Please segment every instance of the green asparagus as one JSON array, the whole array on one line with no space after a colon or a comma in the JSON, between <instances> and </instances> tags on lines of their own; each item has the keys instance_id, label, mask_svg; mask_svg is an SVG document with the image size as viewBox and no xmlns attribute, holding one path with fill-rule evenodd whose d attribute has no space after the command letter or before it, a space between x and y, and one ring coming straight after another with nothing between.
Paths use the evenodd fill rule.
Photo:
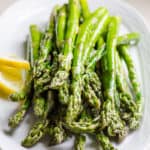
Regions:
<instances>
[{"instance_id":1,"label":"green asparagus","mask_svg":"<svg viewBox=\"0 0 150 150\"><path fill-rule=\"evenodd\" d=\"M117 41L117 45L134 45L138 43L140 39L140 37L139 33L134 32L132 33L126 34L118 37Z\"/></svg>"},{"instance_id":2,"label":"green asparagus","mask_svg":"<svg viewBox=\"0 0 150 150\"><path fill-rule=\"evenodd\" d=\"M84 150L85 143L86 141L86 137L83 135L77 135L75 139L75 146L74 144L75 150Z\"/></svg>"},{"instance_id":3,"label":"green asparagus","mask_svg":"<svg viewBox=\"0 0 150 150\"><path fill-rule=\"evenodd\" d=\"M116 109L115 102L115 75L116 77L115 70L115 54L117 42L117 34L118 32L120 19L116 17L112 17L114 18L111 18L111 22L110 22L108 31L107 40L106 54L104 56L102 60L102 79L104 92L104 96L105 100L103 104L102 113L101 111L102 123L102 128L106 128L107 126L107 131L109 136L116 136L120 138L124 137L126 135L127 129L123 120L120 119L119 113Z\"/></svg>"},{"instance_id":4,"label":"green asparagus","mask_svg":"<svg viewBox=\"0 0 150 150\"><path fill-rule=\"evenodd\" d=\"M96 136L97 139L99 143L100 143L103 150L118 150L115 148L114 147L110 142L109 138L105 135L103 134L105 133L97 133Z\"/></svg>"},{"instance_id":5,"label":"green asparagus","mask_svg":"<svg viewBox=\"0 0 150 150\"><path fill-rule=\"evenodd\" d=\"M57 19L57 24L56 35L56 39L57 47L59 50L60 52L62 48L63 49L64 44L65 40L64 42L65 36L66 25L67 11L67 5L63 5L58 12Z\"/></svg>"},{"instance_id":6,"label":"green asparagus","mask_svg":"<svg viewBox=\"0 0 150 150\"><path fill-rule=\"evenodd\" d=\"M82 15L84 19L88 18L90 14L90 11L88 5L87 0L80 0L81 9Z\"/></svg>"},{"instance_id":7,"label":"green asparagus","mask_svg":"<svg viewBox=\"0 0 150 150\"><path fill-rule=\"evenodd\" d=\"M76 36L78 31L79 25L79 16L80 14L78 6L77 1L73 0L69 0L69 7L68 5L69 13L67 24L67 31L66 31L64 47L61 54L60 53L59 68L53 79L52 79L50 87L53 89L59 89L65 82L67 80L69 76L69 72L71 68L71 65L73 48Z\"/></svg>"},{"instance_id":8,"label":"green asparagus","mask_svg":"<svg viewBox=\"0 0 150 150\"><path fill-rule=\"evenodd\" d=\"M134 64L132 58L129 53L128 51L128 47L126 46L122 46L121 48L120 46L119 52L123 58L127 66L128 70L128 74L130 81L132 85L133 90L135 95L135 101L137 108L134 112L134 117L131 119L130 126L131 129L135 129L139 127L140 122L142 113L142 102L143 104L142 99L140 85L138 81L136 72Z\"/></svg>"},{"instance_id":9,"label":"green asparagus","mask_svg":"<svg viewBox=\"0 0 150 150\"><path fill-rule=\"evenodd\" d=\"M42 121L36 122L33 126L29 132L27 137L22 141L22 145L26 147L32 147L34 145L45 135L46 129L48 125L48 120L44 120Z\"/></svg>"},{"instance_id":10,"label":"green asparagus","mask_svg":"<svg viewBox=\"0 0 150 150\"><path fill-rule=\"evenodd\" d=\"M9 126L13 127L13 128L19 125L19 124L23 119L30 106L31 102L30 98L31 99L32 98L31 94L32 88L32 82L33 66L37 58L37 55L40 44L39 45L40 41L41 33L37 27L38 26L32 25L30 27L30 39L28 39L29 45L28 49L26 50L28 51L27 54L30 55L26 57L30 59L31 66L31 70L28 71L24 87L23 88L19 93L13 93L15 94L11 95L11 99L19 101L22 100L23 102L18 110L9 120Z\"/></svg>"},{"instance_id":11,"label":"green asparagus","mask_svg":"<svg viewBox=\"0 0 150 150\"><path fill-rule=\"evenodd\" d=\"M134 32L118 36L120 20L120 17L110 16L108 10L104 7L100 7L91 13L88 6L87 0L67 0L70 2L60 6L56 6L53 10L50 19L49 24L45 31L41 33L36 25L30 25L30 34L27 47L27 60L30 62L31 68L27 73L25 83L20 92L12 94L10 97L13 101L21 101L21 105L15 115L9 119L9 126L15 128L23 119L29 108L34 111L34 116L36 120L25 138L22 142L22 146L30 147L39 142L43 137L48 136L49 145L53 145L60 144L68 139L72 135L76 136L75 141L74 149L79 150L83 150L85 145L86 139L83 134L91 135L95 137L103 150L115 150L110 140L119 141L123 139L128 133L139 126L142 115L142 105L143 101L139 84L136 73L134 64L129 52L128 47L136 45L140 39L140 35Z\"/></svg>"}]
</instances>

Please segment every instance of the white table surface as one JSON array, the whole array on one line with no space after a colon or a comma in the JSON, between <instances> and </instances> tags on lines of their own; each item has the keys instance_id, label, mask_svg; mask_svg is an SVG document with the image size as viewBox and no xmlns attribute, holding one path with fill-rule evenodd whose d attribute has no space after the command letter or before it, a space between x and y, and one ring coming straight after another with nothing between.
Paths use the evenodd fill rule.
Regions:
<instances>
[{"instance_id":1,"label":"white table surface","mask_svg":"<svg viewBox=\"0 0 150 150\"><path fill-rule=\"evenodd\" d=\"M145 18L149 26L150 26L150 0L123 0L129 2L130 4L136 8L137 8L137 9ZM0 14L13 3L18 0L0 0Z\"/></svg>"}]
</instances>

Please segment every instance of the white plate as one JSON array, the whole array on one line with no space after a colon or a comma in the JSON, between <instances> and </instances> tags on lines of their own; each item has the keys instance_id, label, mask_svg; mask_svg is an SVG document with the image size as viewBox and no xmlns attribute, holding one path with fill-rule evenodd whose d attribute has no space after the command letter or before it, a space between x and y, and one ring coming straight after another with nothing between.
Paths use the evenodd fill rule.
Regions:
<instances>
[{"instance_id":1,"label":"white plate","mask_svg":"<svg viewBox=\"0 0 150 150\"><path fill-rule=\"evenodd\" d=\"M141 81L142 85L141 85L144 98L145 98L144 109L144 113L143 120L141 124L141 128L128 136L122 143L116 146L121 150L150 150L150 120L149 116L150 112L150 104L149 99L150 95L149 91L150 87L150 77L149 79L150 71L150 41L150 34L147 27L144 22L143 18L137 13L135 9L129 6L123 2L114 0L89 0L90 7L92 10L102 5L108 8L112 14L121 16L123 21L123 25L121 27L121 33L132 31L138 31L141 35L141 40L139 46L131 51L133 57L137 68L139 79ZM64 0L22 0L16 3L5 12L3 14L0 18L0 56L11 55L16 55L23 58L23 44L25 40L28 33L28 28L31 23L37 24L44 27L48 20L50 12L55 4L62 4L66 1ZM8 124L8 119L17 107L17 104L11 102L0 100L0 147L4 150L21 150L26 149L20 146L20 143L23 138L26 135L29 128L32 123L32 118L28 115L23 122L19 128L11 135L5 134L8 129L7 122ZM66 142L58 146L51 148L47 148L46 144L40 143L35 146L30 150L45 150L49 149L56 150L67 150L72 149L73 145L73 140L71 139ZM95 145L92 141L88 139L86 147L86 150L94 149Z\"/></svg>"}]
</instances>

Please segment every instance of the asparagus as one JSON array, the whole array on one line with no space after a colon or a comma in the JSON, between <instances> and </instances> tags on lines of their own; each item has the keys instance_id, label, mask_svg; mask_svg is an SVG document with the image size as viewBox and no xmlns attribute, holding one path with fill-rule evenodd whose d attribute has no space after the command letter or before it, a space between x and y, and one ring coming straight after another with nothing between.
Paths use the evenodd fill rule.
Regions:
<instances>
[{"instance_id":1,"label":"asparagus","mask_svg":"<svg viewBox=\"0 0 150 150\"><path fill-rule=\"evenodd\" d=\"M31 69L28 71L24 87L19 93L15 93L10 97L15 101L23 101L18 112L9 120L9 125L14 128L22 121L27 111L31 105L31 99L33 99L34 106L33 109L36 116L38 116L38 121L35 122L28 134L26 138L22 141L22 145L26 147L31 147L47 134L49 135L50 145L55 145L64 142L69 135L76 135L75 144L75 149L84 149L84 145L86 140L82 134L94 134L104 150L113 150L115 149L108 138L116 138L120 140L128 133L128 126L131 130L138 127L140 122L142 110L142 100L140 88L135 71L133 61L128 51L128 47L137 44L139 40L139 34L135 32L120 36L117 35L119 26L120 19L117 17L109 17L108 10L103 7L98 8L95 12L90 13L87 1L85 0L69 0L69 4L65 4L61 7L56 6L50 19L49 25L45 32L41 34L37 27L33 24L30 28L31 33L28 48L28 55L27 59L31 62ZM123 58L127 66L129 79L130 79L132 89L129 89L124 72L121 58ZM95 70L98 64L99 71ZM133 95L131 94L131 90L133 91ZM102 82L102 90L101 87L101 80Z\"/></svg>"},{"instance_id":2,"label":"asparagus","mask_svg":"<svg viewBox=\"0 0 150 150\"><path fill-rule=\"evenodd\" d=\"M86 73L83 78L84 78L84 87L82 92L84 97L84 98L88 104L98 110L100 109L100 98L99 100L101 93L101 85L99 79L97 79L97 75L95 73L91 72L92 73ZM95 82L96 81L98 82Z\"/></svg>"},{"instance_id":3,"label":"asparagus","mask_svg":"<svg viewBox=\"0 0 150 150\"><path fill-rule=\"evenodd\" d=\"M121 112L122 110L121 116L124 120L128 121L130 120L134 120L132 119L135 109L136 111L136 103L135 103L129 90L129 88L126 82L127 82L124 76L125 76L124 74L123 67L121 63L122 63L117 51L116 52L116 56L115 54L116 60L116 85L119 92L120 102L121 103L120 106Z\"/></svg>"},{"instance_id":4,"label":"asparagus","mask_svg":"<svg viewBox=\"0 0 150 150\"><path fill-rule=\"evenodd\" d=\"M46 129L48 125L48 120L44 120L42 121L36 122L29 132L27 137L22 141L22 145L26 147L30 147L34 145L45 135Z\"/></svg>"},{"instance_id":5,"label":"asparagus","mask_svg":"<svg viewBox=\"0 0 150 150\"><path fill-rule=\"evenodd\" d=\"M76 150L84 150L85 143L86 141L86 137L83 135L77 135L75 139L75 143L74 148Z\"/></svg>"},{"instance_id":6,"label":"asparagus","mask_svg":"<svg viewBox=\"0 0 150 150\"><path fill-rule=\"evenodd\" d=\"M58 121L56 124L52 125L49 126L47 130L47 132L50 138L50 143L48 144L53 145L59 144L62 143L65 139L66 141L67 135L67 134L65 130L63 129L61 121Z\"/></svg>"},{"instance_id":7,"label":"asparagus","mask_svg":"<svg viewBox=\"0 0 150 150\"><path fill-rule=\"evenodd\" d=\"M95 130L99 127L100 123L99 124L100 120L98 116L97 118L95 118L91 120L86 121L86 122L81 120L81 121L78 122L74 121L68 123L64 123L64 126L72 132L75 133L79 134L82 133L91 133L95 132Z\"/></svg>"},{"instance_id":8,"label":"asparagus","mask_svg":"<svg viewBox=\"0 0 150 150\"><path fill-rule=\"evenodd\" d=\"M82 56L84 52L85 46L87 39L87 37L91 37L89 35L89 31L93 31L91 30L95 27L96 29L96 26L100 20L97 18L99 18L105 13L107 13L107 10L105 8L101 7L100 8L93 12L85 22L81 25L76 43L76 47L74 51L74 56L73 63L74 73L75 71L74 75L76 76L75 72L76 74L77 72L77 74L81 72L83 73L84 72L82 62L81 64L82 60ZM99 31L99 30L100 29L96 30ZM95 44L93 43L92 43L93 45ZM88 43L87 45L89 45ZM79 51L80 49L80 53Z\"/></svg>"},{"instance_id":9,"label":"asparagus","mask_svg":"<svg viewBox=\"0 0 150 150\"><path fill-rule=\"evenodd\" d=\"M49 24L48 29L47 29L41 42L40 49L40 55L38 60L34 69L34 90L37 92L35 92L33 101L34 103L34 112L36 116L40 116L41 117L44 113L44 108L46 101L41 95L45 90L48 90L44 87L48 87L45 85L49 84L50 80L51 80L50 76L51 72L50 53L51 53L53 47L53 43L52 39L54 38L55 22L55 18L58 8L58 6L56 6L53 11L52 15L51 15Z\"/></svg>"},{"instance_id":10,"label":"asparagus","mask_svg":"<svg viewBox=\"0 0 150 150\"><path fill-rule=\"evenodd\" d=\"M102 79L104 92L104 96L105 100L102 107L101 118L102 116L102 128L106 128L107 126L107 131L109 136L117 136L120 138L124 137L126 135L127 129L125 126L125 124L121 119L119 115L119 113L116 109L115 102L115 75L115 55L117 40L117 34L119 26L119 18L115 17L113 17L112 19L111 17L111 22L110 22L108 31L107 40L106 54L104 56L102 60Z\"/></svg>"},{"instance_id":11,"label":"asparagus","mask_svg":"<svg viewBox=\"0 0 150 150\"><path fill-rule=\"evenodd\" d=\"M107 10L103 8L100 8L92 14L91 17L84 22L81 27L79 32L77 40L76 45L74 52L73 66L72 73L72 84L71 86L72 90L72 94L70 97L69 105L67 110L66 119L67 122L71 122L70 121L75 119L81 111L82 110L81 103L81 93L83 86L82 84L83 80L81 76L82 72L83 74L84 62L83 64L81 60L83 54L83 51L86 46L85 44L86 38L88 35L88 30L92 28L94 28L94 26L98 26L93 32L93 34L91 37L92 40L89 42L92 44L94 44L95 39L93 38L97 38L97 34L99 35L100 33L103 28L102 24L103 26L107 20L108 16ZM98 19L96 18L99 16L102 16ZM92 20L96 20L96 25L95 25L95 21ZM93 43L90 42L92 41ZM80 48L80 52L79 50Z\"/></svg>"},{"instance_id":12,"label":"asparagus","mask_svg":"<svg viewBox=\"0 0 150 150\"><path fill-rule=\"evenodd\" d=\"M48 28L44 34L44 36L41 42L40 47L40 55L35 67L34 74L34 89L35 89L37 94L44 92L43 89L44 85L49 83L50 81L50 73L51 69L50 64L50 54L52 50L53 46L53 42L52 40L54 36L55 24L55 18L57 11L58 7L55 7L52 14L50 18L50 20Z\"/></svg>"},{"instance_id":13,"label":"asparagus","mask_svg":"<svg viewBox=\"0 0 150 150\"><path fill-rule=\"evenodd\" d=\"M59 50L60 52L62 48L63 48L65 35L66 25L67 11L67 5L64 5L59 9L57 17L57 22L56 35L56 39L57 47Z\"/></svg>"},{"instance_id":14,"label":"asparagus","mask_svg":"<svg viewBox=\"0 0 150 150\"><path fill-rule=\"evenodd\" d=\"M69 91L70 87L68 82L70 81L66 81L63 86L59 89L59 100L61 104L67 105L69 101L69 93L70 95Z\"/></svg>"},{"instance_id":15,"label":"asparagus","mask_svg":"<svg viewBox=\"0 0 150 150\"><path fill-rule=\"evenodd\" d=\"M132 33L126 34L118 37L117 41L117 45L134 45L138 43L140 39L140 37L139 33L133 32Z\"/></svg>"},{"instance_id":16,"label":"asparagus","mask_svg":"<svg viewBox=\"0 0 150 150\"><path fill-rule=\"evenodd\" d=\"M97 109L100 109L100 99L102 98L101 89L101 83L98 76L97 75L94 71L95 71L96 62L98 62L101 58L103 54L105 47L105 45L103 39L100 37L98 41L98 49L100 50L98 50L93 54L92 55L87 62L88 66L87 64L86 74L84 76L84 87L83 94L88 103L92 106Z\"/></svg>"},{"instance_id":17,"label":"asparagus","mask_svg":"<svg viewBox=\"0 0 150 150\"><path fill-rule=\"evenodd\" d=\"M84 64L86 64L86 60L88 59L92 49L93 45L95 45L98 40L99 36L102 34L105 29L109 19L108 20L109 16L107 9L106 11L99 19L98 18L99 22L96 27L96 31L95 32L91 32L91 36L90 34L88 41L87 39L85 45L84 50L82 55L82 59L84 60L82 60Z\"/></svg>"},{"instance_id":18,"label":"asparagus","mask_svg":"<svg viewBox=\"0 0 150 150\"><path fill-rule=\"evenodd\" d=\"M96 136L98 142L100 143L103 150L118 150L115 148L114 147L110 142L109 138L102 132L103 133L97 133Z\"/></svg>"},{"instance_id":19,"label":"asparagus","mask_svg":"<svg viewBox=\"0 0 150 150\"><path fill-rule=\"evenodd\" d=\"M48 91L47 94L47 102L44 108L43 120L42 118L42 120L38 120L33 126L30 130L26 138L22 141L22 145L26 147L30 147L34 145L42 138L46 135L49 122L49 120L47 118L50 111L52 111L54 104L54 95L52 91Z\"/></svg>"},{"instance_id":20,"label":"asparagus","mask_svg":"<svg viewBox=\"0 0 150 150\"><path fill-rule=\"evenodd\" d=\"M9 120L9 126L13 128L17 127L22 120L23 120L26 113L30 105L30 100L25 100L23 103L23 105L22 103L19 109Z\"/></svg>"},{"instance_id":21,"label":"asparagus","mask_svg":"<svg viewBox=\"0 0 150 150\"><path fill-rule=\"evenodd\" d=\"M88 5L87 0L80 0L81 9L82 15L84 19L88 18L90 14L90 11Z\"/></svg>"},{"instance_id":22,"label":"asparagus","mask_svg":"<svg viewBox=\"0 0 150 150\"><path fill-rule=\"evenodd\" d=\"M31 95L32 85L32 79L33 65L37 58L37 54L36 54L38 51L39 42L40 42L41 33L35 25L31 25L30 28L30 36L31 38L28 44L30 45L27 50L28 52L26 53L30 56L26 56L31 59L31 70L28 71L24 87L21 92L17 93L15 93L12 95L11 96L12 99L14 100L14 99L18 101L22 100L23 102L18 110L9 120L9 126L11 126L13 128L17 127L23 119L28 110L30 106L31 101L30 100L31 98L30 93Z\"/></svg>"},{"instance_id":23,"label":"asparagus","mask_svg":"<svg viewBox=\"0 0 150 150\"><path fill-rule=\"evenodd\" d=\"M105 46L105 44L103 44L101 48L96 51L95 52L89 59L87 67L87 70L94 70L97 62L101 59L104 54Z\"/></svg>"},{"instance_id":24,"label":"asparagus","mask_svg":"<svg viewBox=\"0 0 150 150\"><path fill-rule=\"evenodd\" d=\"M58 70L51 82L50 88L51 87L53 89L59 89L65 82L68 78L69 76L69 72L71 68L72 54L74 44L76 36L78 31L79 23L79 10L77 1L71 0L69 0L69 7L68 5L69 13L67 24L67 31L66 31L64 47L62 50L62 54L60 54L60 56L59 65L60 65Z\"/></svg>"},{"instance_id":25,"label":"asparagus","mask_svg":"<svg viewBox=\"0 0 150 150\"><path fill-rule=\"evenodd\" d=\"M119 52L123 58L127 66L128 70L128 74L130 81L132 85L133 90L135 95L135 101L137 108L134 112L134 117L131 119L130 126L131 129L135 129L139 127L140 122L142 113L142 96L139 81L138 83L137 75L135 69L134 63L131 56L130 55L128 51L128 47L127 46L123 46L119 48Z\"/></svg>"},{"instance_id":26,"label":"asparagus","mask_svg":"<svg viewBox=\"0 0 150 150\"><path fill-rule=\"evenodd\" d=\"M29 59L30 59L31 68L32 69L28 71L25 83L22 90L18 93L15 93L10 96L10 99L14 101L21 101L25 99L26 96L26 94L27 96L31 89L32 72L34 63L37 59L39 47L40 47L41 33L36 25L31 25L30 28L30 36L29 36L27 41L28 47L27 52L28 50L27 55L30 55L26 57Z\"/></svg>"}]
</instances>

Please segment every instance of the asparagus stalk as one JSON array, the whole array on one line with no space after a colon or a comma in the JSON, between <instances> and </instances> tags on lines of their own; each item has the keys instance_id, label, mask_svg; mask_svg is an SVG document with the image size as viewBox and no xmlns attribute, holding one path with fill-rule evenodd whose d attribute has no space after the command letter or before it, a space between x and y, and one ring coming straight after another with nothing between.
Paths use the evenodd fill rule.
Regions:
<instances>
[{"instance_id":1,"label":"asparagus stalk","mask_svg":"<svg viewBox=\"0 0 150 150\"><path fill-rule=\"evenodd\" d=\"M95 32L91 32L91 36L90 34L88 41L87 39L85 45L84 50L82 55L82 59L84 60L82 60L85 65L86 65L86 61L89 57L93 47L93 45L95 45L98 40L98 39L105 29L109 19L108 20L109 16L107 9L106 11L99 19L98 18L99 22L96 27L97 30Z\"/></svg>"},{"instance_id":2,"label":"asparagus stalk","mask_svg":"<svg viewBox=\"0 0 150 150\"><path fill-rule=\"evenodd\" d=\"M52 110L54 106L54 95L52 91L48 91L47 94L47 102L44 108L43 120L42 118L42 120L38 120L33 126L30 130L26 138L22 141L22 145L26 147L30 147L34 145L42 138L46 135L49 122L49 120L47 118L50 111L52 111Z\"/></svg>"},{"instance_id":3,"label":"asparagus stalk","mask_svg":"<svg viewBox=\"0 0 150 150\"><path fill-rule=\"evenodd\" d=\"M77 150L84 150L86 139L87 138L83 135L77 135L75 138L75 142L74 149Z\"/></svg>"},{"instance_id":4,"label":"asparagus stalk","mask_svg":"<svg viewBox=\"0 0 150 150\"><path fill-rule=\"evenodd\" d=\"M100 37L98 41L98 49L100 50L98 50L93 54L92 55L87 62L88 62L87 68L86 72L87 72L84 76L84 82L85 80L84 85L83 94L88 103L92 106L97 109L100 109L100 99L102 98L101 89L101 83L98 76L94 71L95 71L96 62L98 62L101 58L103 54L105 47L105 45L103 39Z\"/></svg>"},{"instance_id":5,"label":"asparagus stalk","mask_svg":"<svg viewBox=\"0 0 150 150\"><path fill-rule=\"evenodd\" d=\"M128 122L129 120L133 120L134 116L133 115L136 110L136 104L133 99L128 86L126 82L127 82L124 76L125 76L124 73L122 64L121 60L117 51L116 52L116 57L115 55L116 59L116 85L118 92L119 90L120 104L121 102L120 106L121 112L122 110L121 117ZM134 123L131 123L132 121L129 122L132 124Z\"/></svg>"},{"instance_id":6,"label":"asparagus stalk","mask_svg":"<svg viewBox=\"0 0 150 150\"><path fill-rule=\"evenodd\" d=\"M89 9L87 0L80 0L81 9L81 13L84 19L88 18L90 14L90 10Z\"/></svg>"},{"instance_id":7,"label":"asparagus stalk","mask_svg":"<svg viewBox=\"0 0 150 150\"><path fill-rule=\"evenodd\" d=\"M44 120L42 121L36 122L29 132L26 138L22 141L22 145L25 147L31 147L37 143L45 134L47 126L48 126L48 122L49 122L48 120Z\"/></svg>"},{"instance_id":8,"label":"asparagus stalk","mask_svg":"<svg viewBox=\"0 0 150 150\"><path fill-rule=\"evenodd\" d=\"M109 138L102 132L103 133L97 133L96 136L98 142L100 143L103 150L118 150L115 148L114 147L110 142Z\"/></svg>"},{"instance_id":9,"label":"asparagus stalk","mask_svg":"<svg viewBox=\"0 0 150 150\"><path fill-rule=\"evenodd\" d=\"M62 122L60 121L59 121L55 124L54 122L54 125L50 125L47 130L47 132L50 138L50 143L48 144L53 145L59 144L66 140L67 136L67 134L65 130L64 130L62 126Z\"/></svg>"},{"instance_id":10,"label":"asparagus stalk","mask_svg":"<svg viewBox=\"0 0 150 150\"><path fill-rule=\"evenodd\" d=\"M76 134L85 133L94 133L97 128L99 127L100 123L99 124L100 120L98 116L97 118L95 118L91 120L86 121L86 122L81 120L81 121L78 122L74 121L68 123L64 123L64 126L68 129L73 133L78 133Z\"/></svg>"},{"instance_id":11,"label":"asparagus stalk","mask_svg":"<svg viewBox=\"0 0 150 150\"><path fill-rule=\"evenodd\" d=\"M69 96L70 92L69 91L70 87L69 83L70 85L69 81L65 81L67 82L59 89L59 100L61 103L62 104L67 105L69 101Z\"/></svg>"},{"instance_id":12,"label":"asparagus stalk","mask_svg":"<svg viewBox=\"0 0 150 150\"><path fill-rule=\"evenodd\" d=\"M9 126L13 127L14 128L18 126L23 119L28 110L30 106L31 101L30 100L31 98L30 93L31 95L32 85L32 77L33 69L33 65L35 62L37 58L38 47L40 42L41 33L35 25L31 25L30 28L30 36L31 38L28 44L30 45L27 50L28 51L30 51L26 54L28 54L27 58L29 58L30 59L32 63L31 64L31 70L28 71L24 87L22 91L18 93L14 93L11 97L13 99L18 100L16 101L23 100L23 103L22 103L20 108L19 109L9 120Z\"/></svg>"},{"instance_id":13,"label":"asparagus stalk","mask_svg":"<svg viewBox=\"0 0 150 150\"><path fill-rule=\"evenodd\" d=\"M17 127L24 118L25 115L29 107L31 102L29 101L31 100L25 100L23 103L23 105L22 103L19 109L9 120L9 126L13 128Z\"/></svg>"},{"instance_id":14,"label":"asparagus stalk","mask_svg":"<svg viewBox=\"0 0 150 150\"><path fill-rule=\"evenodd\" d=\"M131 33L129 33L118 37L117 41L117 45L134 45L138 43L140 39L140 37L139 33L133 32Z\"/></svg>"},{"instance_id":15,"label":"asparagus stalk","mask_svg":"<svg viewBox=\"0 0 150 150\"><path fill-rule=\"evenodd\" d=\"M26 95L29 95L26 93L29 93L31 89L31 82L32 78L31 76L33 68L34 63L37 59L39 47L40 47L41 33L36 25L31 25L30 28L30 36L28 37L27 44L28 44L27 51L28 51L27 54L28 55L27 57L30 61L31 66L31 70L28 71L25 83L22 90L18 93L15 93L10 96L10 99L14 101L21 101L25 99Z\"/></svg>"},{"instance_id":16,"label":"asparagus stalk","mask_svg":"<svg viewBox=\"0 0 150 150\"><path fill-rule=\"evenodd\" d=\"M50 73L51 69L50 64L50 54L52 50L53 46L53 42L52 39L54 38L55 22L55 18L58 8L59 7L55 7L50 18L50 22L49 23L48 28L44 34L43 38L40 45L40 55L35 67L34 74L34 89L37 91L35 92L39 94L43 92L44 92L43 89L44 85L48 84L50 81Z\"/></svg>"},{"instance_id":17,"label":"asparagus stalk","mask_svg":"<svg viewBox=\"0 0 150 150\"><path fill-rule=\"evenodd\" d=\"M105 47L106 47L104 43L101 48L95 51L95 52L89 59L87 67L87 70L95 70L96 63L101 59L104 54Z\"/></svg>"},{"instance_id":18,"label":"asparagus stalk","mask_svg":"<svg viewBox=\"0 0 150 150\"><path fill-rule=\"evenodd\" d=\"M72 52L73 52L73 48L76 36L78 31L79 23L79 10L77 1L71 0L69 0L68 12L69 14L67 24L67 31L66 31L64 47L62 50L62 54L60 56L59 65L60 65L58 70L51 82L50 88L51 87L53 89L59 89L65 82L68 78L70 69L71 69L71 63L73 55Z\"/></svg>"},{"instance_id":19,"label":"asparagus stalk","mask_svg":"<svg viewBox=\"0 0 150 150\"><path fill-rule=\"evenodd\" d=\"M82 110L81 99L81 93L83 86L83 80L81 76L81 75L84 71L84 63L82 63L82 55L86 55L83 53L84 48L88 46L85 45L86 38L90 35L88 35L88 30L95 27L94 26L98 27L93 31L93 34L91 38L92 39L93 39L92 41L95 41L96 35L100 33L103 28L103 26L107 20L108 16L107 10L103 8L100 8L94 12L82 25L80 28L77 40L76 45L74 52L73 66L72 73L72 86L71 84L72 92L72 96L71 94L69 105L67 110L66 119L67 122L71 122L70 121L75 119L81 111ZM94 45L94 42L93 43L89 42ZM104 16L102 15L105 14ZM102 17L99 17L100 16Z\"/></svg>"},{"instance_id":20,"label":"asparagus stalk","mask_svg":"<svg viewBox=\"0 0 150 150\"><path fill-rule=\"evenodd\" d=\"M74 56L73 63L74 73L75 71L74 75L77 76L75 75L81 72L83 73L84 72L82 63L81 63L82 61L82 57L84 56L82 56L84 52L86 42L88 37L90 37L89 32L92 31L92 28L96 28L96 26L100 20L97 18L99 18L108 11L105 8L101 7L100 8L93 12L85 22L81 25L76 43L76 47L74 51ZM95 44L93 43L92 43L93 45ZM99 31L98 29L97 31Z\"/></svg>"},{"instance_id":21,"label":"asparagus stalk","mask_svg":"<svg viewBox=\"0 0 150 150\"><path fill-rule=\"evenodd\" d=\"M111 17L111 22L110 22L108 31L107 40L106 54L104 56L102 60L102 79L104 92L104 96L105 100L102 107L101 118L102 116L102 128L106 128L107 126L107 131L109 136L116 136L120 138L124 137L126 134L127 130L125 126L125 124L121 119L115 105L115 75L116 77L115 70L115 54L117 42L117 36L119 25L119 18L115 17L113 17L112 19Z\"/></svg>"},{"instance_id":22,"label":"asparagus stalk","mask_svg":"<svg viewBox=\"0 0 150 150\"><path fill-rule=\"evenodd\" d=\"M135 96L135 102L137 106L137 108L134 112L134 116L133 121L131 118L130 127L131 129L135 129L139 127L140 122L142 113L142 96L139 82L138 81L136 72L135 68L134 63L131 56L130 55L128 51L128 47L127 46L123 46L119 48L119 52L123 58L127 66L128 70L128 75L131 82L132 86Z\"/></svg>"},{"instance_id":23,"label":"asparagus stalk","mask_svg":"<svg viewBox=\"0 0 150 150\"><path fill-rule=\"evenodd\" d=\"M64 42L65 36L66 25L67 13L67 5L63 5L59 10L58 12L57 19L56 35L56 41L57 47L59 50L60 52L62 48L63 50L63 46L65 41Z\"/></svg>"},{"instance_id":24,"label":"asparagus stalk","mask_svg":"<svg viewBox=\"0 0 150 150\"><path fill-rule=\"evenodd\" d=\"M97 110L100 110L100 98L99 100L101 93L101 85L99 79L98 77L97 79L97 75L93 72L89 72L87 73L83 76L84 80L83 85L84 83L84 87L82 92L84 97L84 98L89 105L93 107Z\"/></svg>"},{"instance_id":25,"label":"asparagus stalk","mask_svg":"<svg viewBox=\"0 0 150 150\"><path fill-rule=\"evenodd\" d=\"M34 68L34 90L37 92L35 92L33 101L34 103L34 111L35 115L40 117L43 116L45 110L44 109L46 102L45 98L41 95L45 90L48 90L44 87L48 87L45 85L48 85L51 79L50 75L51 73L50 52L51 53L53 47L53 43L52 39L54 38L55 22L55 17L58 10L58 6L57 5L54 9L50 18L50 20L48 28L45 33L42 42L41 40L40 51L40 55L35 67Z\"/></svg>"}]
</instances>

